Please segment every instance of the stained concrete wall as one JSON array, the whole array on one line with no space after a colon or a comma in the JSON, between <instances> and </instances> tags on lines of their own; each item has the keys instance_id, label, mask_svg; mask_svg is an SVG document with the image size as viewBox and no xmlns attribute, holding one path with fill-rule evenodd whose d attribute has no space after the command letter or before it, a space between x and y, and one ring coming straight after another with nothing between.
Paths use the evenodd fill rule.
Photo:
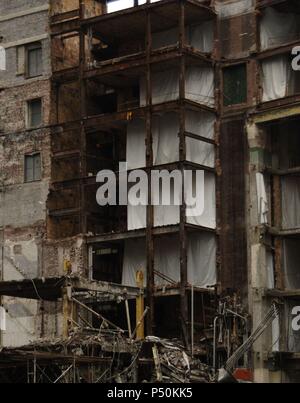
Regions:
<instances>
[{"instance_id":1,"label":"stained concrete wall","mask_svg":"<svg viewBox=\"0 0 300 403\"><path fill-rule=\"evenodd\" d=\"M49 190L50 174L50 131L47 127L50 122L50 100L51 88L49 79L51 74L51 56L49 34L49 0L29 0L23 1L13 0L0 2L0 35L2 39L1 45L6 49L6 71L0 71L0 230L0 240L1 252L0 269L1 277L5 280L13 280L32 279L40 276L43 271L43 243L46 232L46 202ZM7 330L2 335L2 341L4 345L19 346L40 337L42 331L45 327L44 312L39 301L26 301L13 298L3 298L2 302L7 312ZM37 41L41 41L43 52L43 75L32 79L27 79L25 74L18 74L17 67L17 48ZM35 152L41 152L42 180L32 183L25 183L24 176L24 167L25 155ZM38 129L28 131L26 126L27 116L27 101L36 98L42 98L42 126Z\"/></svg>"},{"instance_id":2,"label":"stained concrete wall","mask_svg":"<svg viewBox=\"0 0 300 403\"><path fill-rule=\"evenodd\" d=\"M250 153L249 176L248 199L248 221L249 265L249 303L252 322L253 330L257 328L271 306L271 301L264 296L266 289L271 288L268 254L270 250L267 243L272 241L265 237L264 225L260 224L256 177L256 174L264 171L266 166L264 156L267 143L264 131L254 123L250 121L247 126L247 134ZM253 348L254 380L258 383L275 383L280 382L282 376L281 371L269 371L266 364L269 355L277 346L279 341L275 322L273 327L268 329L255 344ZM271 196L266 186L268 199L271 200ZM271 214L271 204L269 207Z\"/></svg>"},{"instance_id":3,"label":"stained concrete wall","mask_svg":"<svg viewBox=\"0 0 300 403\"><path fill-rule=\"evenodd\" d=\"M1 1L0 6L0 13L1 17L6 16L10 14L14 14L18 12L26 11L26 12L32 9L33 8L44 6L49 4L49 0L21 0L23 1L17 0L7 0L5 1Z\"/></svg>"},{"instance_id":4,"label":"stained concrete wall","mask_svg":"<svg viewBox=\"0 0 300 403\"><path fill-rule=\"evenodd\" d=\"M6 71L0 71L0 87L5 87L20 84L31 81L39 81L51 75L51 59L49 29L49 0L33 0L21 1L14 0L10 1L1 2L0 9L0 37L2 37L1 44L6 50L6 60L7 62ZM43 50L43 77L34 78L26 81L24 75L17 74L17 47L38 41L41 42Z\"/></svg>"}]
</instances>

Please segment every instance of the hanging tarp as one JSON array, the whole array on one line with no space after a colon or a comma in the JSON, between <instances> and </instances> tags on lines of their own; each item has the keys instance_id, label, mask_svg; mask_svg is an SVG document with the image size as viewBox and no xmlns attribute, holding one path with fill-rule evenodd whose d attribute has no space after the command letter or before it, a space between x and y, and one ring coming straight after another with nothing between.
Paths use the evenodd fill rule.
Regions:
<instances>
[{"instance_id":1,"label":"hanging tarp","mask_svg":"<svg viewBox=\"0 0 300 403\"><path fill-rule=\"evenodd\" d=\"M214 103L214 70L210 67L189 67L186 72L186 99L202 104L213 107Z\"/></svg>"},{"instance_id":2,"label":"hanging tarp","mask_svg":"<svg viewBox=\"0 0 300 403\"><path fill-rule=\"evenodd\" d=\"M254 11L255 1L256 0L238 0L230 3L228 2L224 2L224 0L217 0L215 3L215 8L218 14L219 18L223 19L228 18L234 17L235 16L249 13Z\"/></svg>"},{"instance_id":3,"label":"hanging tarp","mask_svg":"<svg viewBox=\"0 0 300 403\"><path fill-rule=\"evenodd\" d=\"M204 111L197 111L186 110L186 119L185 128L187 132L206 138L210 139L214 139L215 126L216 118L214 114L210 112Z\"/></svg>"},{"instance_id":4,"label":"hanging tarp","mask_svg":"<svg viewBox=\"0 0 300 403\"><path fill-rule=\"evenodd\" d=\"M292 69L290 63L289 59L284 55L273 57L263 61L262 63L263 95L263 102L271 101L272 100L282 98L288 95L288 86L291 76Z\"/></svg>"},{"instance_id":5,"label":"hanging tarp","mask_svg":"<svg viewBox=\"0 0 300 403\"><path fill-rule=\"evenodd\" d=\"M259 223L262 224L267 224L268 222L268 217L269 207L265 183L264 175L261 173L257 173L256 176L257 195L258 211Z\"/></svg>"},{"instance_id":6,"label":"hanging tarp","mask_svg":"<svg viewBox=\"0 0 300 403\"><path fill-rule=\"evenodd\" d=\"M128 164L128 170L134 169L141 168L146 166L146 143L145 145L146 138L146 134L145 121L140 119L136 119L128 123L127 130L127 137L126 156L126 160Z\"/></svg>"},{"instance_id":7,"label":"hanging tarp","mask_svg":"<svg viewBox=\"0 0 300 403\"><path fill-rule=\"evenodd\" d=\"M209 167L215 167L215 146L213 145L191 137L186 137L186 153L187 153L186 157L187 161L189 161L198 164Z\"/></svg>"},{"instance_id":8,"label":"hanging tarp","mask_svg":"<svg viewBox=\"0 0 300 403\"><path fill-rule=\"evenodd\" d=\"M214 43L214 26L213 21L206 21L201 24L193 25L186 28L186 44L191 46L197 51L208 53L212 52ZM164 47L175 45L179 43L179 31L178 27L177 27L159 32L153 33L152 38L152 49L158 49Z\"/></svg>"},{"instance_id":9,"label":"hanging tarp","mask_svg":"<svg viewBox=\"0 0 300 403\"><path fill-rule=\"evenodd\" d=\"M153 161L154 165L159 165L179 161L179 119L178 114L174 113L167 113L160 115L156 115L153 120L152 128L153 142Z\"/></svg>"},{"instance_id":10,"label":"hanging tarp","mask_svg":"<svg viewBox=\"0 0 300 403\"><path fill-rule=\"evenodd\" d=\"M284 278L285 288L291 290L300 289L300 272L299 268L300 254L300 244L299 240L295 239L285 239L283 242L283 260Z\"/></svg>"},{"instance_id":11,"label":"hanging tarp","mask_svg":"<svg viewBox=\"0 0 300 403\"><path fill-rule=\"evenodd\" d=\"M189 43L195 50L203 52L208 53L212 52L214 44L214 25L213 21L207 21L201 24L191 26L188 28L189 36Z\"/></svg>"},{"instance_id":12,"label":"hanging tarp","mask_svg":"<svg viewBox=\"0 0 300 403\"><path fill-rule=\"evenodd\" d=\"M127 209L127 221L128 231L146 228L147 207L141 205L137 206L133 206L130 204L130 200L129 198L129 203Z\"/></svg>"},{"instance_id":13,"label":"hanging tarp","mask_svg":"<svg viewBox=\"0 0 300 403\"><path fill-rule=\"evenodd\" d=\"M164 236L156 239L154 243L154 269L158 272L170 279L176 283L180 283L180 259L179 236L170 235L168 236ZM159 276L155 276L155 285L171 285L171 283Z\"/></svg>"},{"instance_id":14,"label":"hanging tarp","mask_svg":"<svg viewBox=\"0 0 300 403\"><path fill-rule=\"evenodd\" d=\"M296 14L290 13L284 13L276 11L273 7L267 7L264 11L260 26L260 33L261 49L264 50L290 42L296 40L298 36L299 30L299 23L300 21Z\"/></svg>"},{"instance_id":15,"label":"hanging tarp","mask_svg":"<svg viewBox=\"0 0 300 403\"><path fill-rule=\"evenodd\" d=\"M209 106L214 106L214 72L212 67L207 67L193 66L186 69L186 91L185 98L195 102ZM152 73L152 104L158 104L173 101L179 99L179 72L177 68L164 71ZM140 83L140 106L146 106L146 83L144 78L141 78Z\"/></svg>"},{"instance_id":16,"label":"hanging tarp","mask_svg":"<svg viewBox=\"0 0 300 403\"><path fill-rule=\"evenodd\" d=\"M143 238L133 239L125 240L124 253L123 263L122 282L123 285L132 286L136 286L136 271L143 271L144 275L144 285L146 285L146 270L147 266L146 251L146 240Z\"/></svg>"},{"instance_id":17,"label":"hanging tarp","mask_svg":"<svg viewBox=\"0 0 300 403\"><path fill-rule=\"evenodd\" d=\"M216 265L216 240L214 234L206 233L196 233L194 234L190 234L188 238L188 280L189 284L203 288L210 286L214 286L217 282Z\"/></svg>"},{"instance_id":18,"label":"hanging tarp","mask_svg":"<svg viewBox=\"0 0 300 403\"><path fill-rule=\"evenodd\" d=\"M215 285L217 281L216 276L216 242L214 234L199 233L189 235L187 252L188 262L188 280L189 284L203 288ZM175 235L166 235L155 239L154 246L154 269L163 276L155 276L155 285L163 286L172 284L166 278L166 277L176 283L180 283L180 258L179 237ZM144 283L146 286L146 248L145 239L134 239L125 241L123 268L122 284L128 286L135 286L136 271L141 270L144 272Z\"/></svg>"},{"instance_id":19,"label":"hanging tarp","mask_svg":"<svg viewBox=\"0 0 300 403\"><path fill-rule=\"evenodd\" d=\"M212 173L205 172L204 179L204 190L203 188L204 196L204 210L201 215L193 216L187 216L187 223L208 228L215 229L216 227L216 190L215 175ZM191 196L195 195L195 175L193 178L193 188L188 190L186 200L187 206L192 204Z\"/></svg>"},{"instance_id":20,"label":"hanging tarp","mask_svg":"<svg viewBox=\"0 0 300 403\"><path fill-rule=\"evenodd\" d=\"M281 180L282 186L282 221L283 229L293 229L300 228L300 177L286 177Z\"/></svg>"}]
</instances>

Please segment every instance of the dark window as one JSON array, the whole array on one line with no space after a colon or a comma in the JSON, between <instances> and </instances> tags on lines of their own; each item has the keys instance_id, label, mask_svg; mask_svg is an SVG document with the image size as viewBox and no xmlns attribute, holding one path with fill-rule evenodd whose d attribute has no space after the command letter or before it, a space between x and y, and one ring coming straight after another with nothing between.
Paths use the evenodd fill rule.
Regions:
<instances>
[{"instance_id":1,"label":"dark window","mask_svg":"<svg viewBox=\"0 0 300 403\"><path fill-rule=\"evenodd\" d=\"M41 44L37 43L39 44L31 45L27 48L27 76L30 77L34 77L42 75L43 71L42 66L42 48Z\"/></svg>"},{"instance_id":2,"label":"dark window","mask_svg":"<svg viewBox=\"0 0 300 403\"><path fill-rule=\"evenodd\" d=\"M40 126L42 122L42 103L41 99L38 99L34 100L28 101L28 127L33 128Z\"/></svg>"},{"instance_id":3,"label":"dark window","mask_svg":"<svg viewBox=\"0 0 300 403\"><path fill-rule=\"evenodd\" d=\"M35 153L37 154L27 155L25 157L25 182L30 182L37 181L41 180L41 158L40 153Z\"/></svg>"},{"instance_id":4,"label":"dark window","mask_svg":"<svg viewBox=\"0 0 300 403\"><path fill-rule=\"evenodd\" d=\"M112 247L108 245L107 247L95 248L93 251L93 271L92 276L94 280L116 283L120 284L122 276L121 263L121 252L119 246L112 246Z\"/></svg>"},{"instance_id":5,"label":"dark window","mask_svg":"<svg viewBox=\"0 0 300 403\"><path fill-rule=\"evenodd\" d=\"M235 66L226 68L223 71L223 77L224 87L223 91L224 93L224 97L223 102L224 106L228 106L242 104L247 102L247 68L245 64Z\"/></svg>"}]
</instances>

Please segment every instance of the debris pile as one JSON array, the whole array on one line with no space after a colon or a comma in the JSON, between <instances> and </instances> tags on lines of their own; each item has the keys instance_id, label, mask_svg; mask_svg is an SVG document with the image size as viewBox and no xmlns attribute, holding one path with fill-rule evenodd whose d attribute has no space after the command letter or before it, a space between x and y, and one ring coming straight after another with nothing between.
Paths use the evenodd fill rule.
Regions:
<instances>
[{"instance_id":1,"label":"debris pile","mask_svg":"<svg viewBox=\"0 0 300 403\"><path fill-rule=\"evenodd\" d=\"M145 341L153 343L152 349L155 368L154 382L173 383L212 383L214 380L214 374L213 369L196 358L192 357L180 343L176 341L172 341L155 337L147 337Z\"/></svg>"}]
</instances>

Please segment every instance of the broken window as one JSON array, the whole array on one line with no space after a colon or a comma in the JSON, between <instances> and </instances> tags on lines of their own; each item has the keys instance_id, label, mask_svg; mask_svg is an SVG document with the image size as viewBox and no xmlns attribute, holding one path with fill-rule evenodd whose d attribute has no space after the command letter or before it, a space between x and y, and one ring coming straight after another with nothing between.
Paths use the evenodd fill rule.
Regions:
<instances>
[{"instance_id":1,"label":"broken window","mask_svg":"<svg viewBox=\"0 0 300 403\"><path fill-rule=\"evenodd\" d=\"M28 101L28 127L30 128L34 128L40 126L42 122L42 100L40 99L36 99L34 100Z\"/></svg>"},{"instance_id":2,"label":"broken window","mask_svg":"<svg viewBox=\"0 0 300 403\"><path fill-rule=\"evenodd\" d=\"M41 180L41 157L40 153L36 153L34 154L25 156L25 182L32 182Z\"/></svg>"},{"instance_id":3,"label":"broken window","mask_svg":"<svg viewBox=\"0 0 300 403\"><path fill-rule=\"evenodd\" d=\"M224 92L223 105L226 106L230 106L234 105L243 104L247 102L247 69L246 64L237 65L232 67L228 67L223 70L223 87Z\"/></svg>"},{"instance_id":4,"label":"broken window","mask_svg":"<svg viewBox=\"0 0 300 403\"><path fill-rule=\"evenodd\" d=\"M105 281L120 284L121 282L121 268L122 256L121 249L119 245L100 245L94 247L92 253L92 280Z\"/></svg>"}]
</instances>

